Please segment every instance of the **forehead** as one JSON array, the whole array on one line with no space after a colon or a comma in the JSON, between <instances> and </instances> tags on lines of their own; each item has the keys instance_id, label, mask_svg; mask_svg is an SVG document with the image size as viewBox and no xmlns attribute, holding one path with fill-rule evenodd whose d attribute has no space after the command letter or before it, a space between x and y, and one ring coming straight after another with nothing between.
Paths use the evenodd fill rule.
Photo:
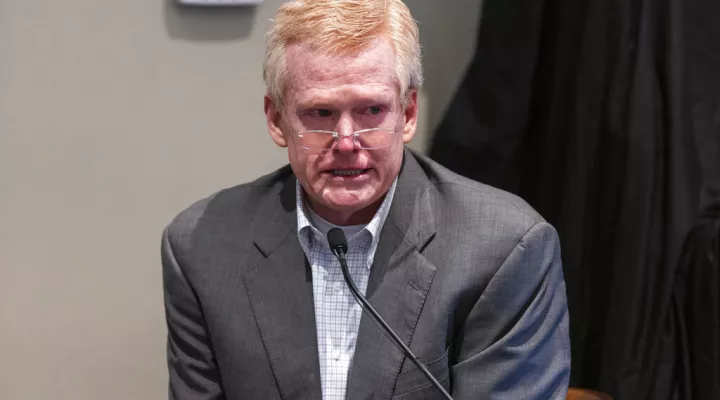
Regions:
<instances>
[{"instance_id":1,"label":"forehead","mask_svg":"<svg viewBox=\"0 0 720 400\"><path fill-rule=\"evenodd\" d=\"M351 55L335 55L320 51L304 44L292 44L286 48L286 61L288 76L286 95L290 101L295 100L301 101L316 97L345 97L354 95L361 96L391 96L397 93L398 84L395 71L395 54L390 44L383 40L376 40L364 49Z\"/></svg>"}]
</instances>

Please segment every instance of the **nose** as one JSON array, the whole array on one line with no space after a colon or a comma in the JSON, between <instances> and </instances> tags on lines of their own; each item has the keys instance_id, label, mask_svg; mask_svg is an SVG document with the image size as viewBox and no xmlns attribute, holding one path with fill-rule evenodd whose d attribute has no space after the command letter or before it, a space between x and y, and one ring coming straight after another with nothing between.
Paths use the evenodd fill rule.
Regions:
<instances>
[{"instance_id":1,"label":"nose","mask_svg":"<svg viewBox=\"0 0 720 400\"><path fill-rule=\"evenodd\" d=\"M351 152L355 150L357 146L354 136L351 134L347 135L340 135L335 146L335 150L341 152Z\"/></svg>"},{"instance_id":2,"label":"nose","mask_svg":"<svg viewBox=\"0 0 720 400\"><path fill-rule=\"evenodd\" d=\"M339 135L335 145L335 151L342 152L350 152L355 151L358 146L353 133L354 132L353 127L349 120L347 118L343 118L338 122L337 127L337 131Z\"/></svg>"}]
</instances>

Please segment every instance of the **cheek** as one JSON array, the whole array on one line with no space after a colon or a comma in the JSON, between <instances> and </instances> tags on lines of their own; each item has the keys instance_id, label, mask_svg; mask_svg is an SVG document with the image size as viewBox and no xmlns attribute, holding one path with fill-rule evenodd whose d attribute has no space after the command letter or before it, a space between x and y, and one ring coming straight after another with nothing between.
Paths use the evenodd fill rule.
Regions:
<instances>
[{"instance_id":1,"label":"cheek","mask_svg":"<svg viewBox=\"0 0 720 400\"><path fill-rule=\"evenodd\" d=\"M382 175L382 179L391 179L391 175L396 174L399 169L403 155L403 149L401 145L389 148L384 152L376 157L375 161L379 171ZM393 175L392 179L394 179Z\"/></svg>"},{"instance_id":2,"label":"cheek","mask_svg":"<svg viewBox=\"0 0 720 400\"><path fill-rule=\"evenodd\" d=\"M291 141L291 144L288 148L288 158L294 173L301 181L305 180L310 174L308 159L307 155L300 149L298 149Z\"/></svg>"},{"instance_id":3,"label":"cheek","mask_svg":"<svg viewBox=\"0 0 720 400\"><path fill-rule=\"evenodd\" d=\"M299 154L297 154L296 159L298 167L303 171L304 178L312 184L322 180L323 176L320 174L320 170L318 160L318 156L314 155L310 155L300 150Z\"/></svg>"},{"instance_id":4,"label":"cheek","mask_svg":"<svg viewBox=\"0 0 720 400\"><path fill-rule=\"evenodd\" d=\"M295 174L301 182L316 188L320 185L322 185L326 178L323 174L320 174L321 168L319 167L322 155L307 152L295 145L292 141L291 144L288 148L288 154L290 163Z\"/></svg>"}]
</instances>

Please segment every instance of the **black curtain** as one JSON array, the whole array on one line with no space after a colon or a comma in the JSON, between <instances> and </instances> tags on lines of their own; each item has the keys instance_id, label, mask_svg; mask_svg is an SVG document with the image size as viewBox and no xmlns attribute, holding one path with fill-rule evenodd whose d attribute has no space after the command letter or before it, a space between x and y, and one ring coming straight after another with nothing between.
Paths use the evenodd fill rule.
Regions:
<instances>
[{"instance_id":1,"label":"black curtain","mask_svg":"<svg viewBox=\"0 0 720 400\"><path fill-rule=\"evenodd\" d=\"M720 1L710 0L485 0L474 59L429 148L429 156L463 175L513 192L523 197L557 227L561 238L570 312L572 351L572 386L603 390L619 400L658 399L720 399L718 356L720 337L719 304L709 308L707 302L718 301L718 274L717 237L711 234L718 218L720 176Z\"/></svg>"}]
</instances>

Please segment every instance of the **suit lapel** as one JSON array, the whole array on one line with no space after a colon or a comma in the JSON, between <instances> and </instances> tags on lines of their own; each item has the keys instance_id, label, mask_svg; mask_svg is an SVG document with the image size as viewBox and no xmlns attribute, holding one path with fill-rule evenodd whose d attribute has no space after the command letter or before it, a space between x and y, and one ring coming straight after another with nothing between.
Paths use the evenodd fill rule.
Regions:
<instances>
[{"instance_id":1,"label":"suit lapel","mask_svg":"<svg viewBox=\"0 0 720 400\"><path fill-rule=\"evenodd\" d=\"M432 186L413 156L406 149L403 166L388 217L382 229L368 284L367 299L407 345L411 343L417 322L435 274L435 267L419 253L435 234L430 192ZM405 356L379 327L364 313L361 319L354 358L348 381L347 400L390 398Z\"/></svg>"},{"instance_id":2,"label":"suit lapel","mask_svg":"<svg viewBox=\"0 0 720 400\"><path fill-rule=\"evenodd\" d=\"M254 226L255 236L255 252L251 257L250 268L245 275L244 281L261 337L283 400L322 399L321 390L311 272L296 234L295 193L295 180L292 176L285 183L277 199L268 201L262 214L270 216L267 220L263 219L262 225Z\"/></svg>"}]
</instances>

